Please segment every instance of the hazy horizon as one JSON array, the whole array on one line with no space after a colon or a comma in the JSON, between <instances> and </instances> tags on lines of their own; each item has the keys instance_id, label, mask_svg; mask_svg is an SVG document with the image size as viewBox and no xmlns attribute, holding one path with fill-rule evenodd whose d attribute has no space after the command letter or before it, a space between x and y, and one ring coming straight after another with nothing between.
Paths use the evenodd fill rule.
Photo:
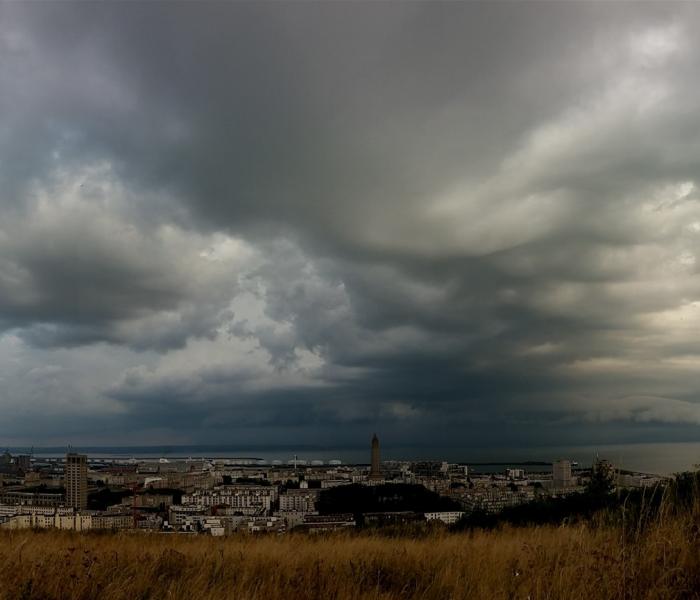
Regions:
<instances>
[{"instance_id":1,"label":"hazy horizon","mask_svg":"<svg viewBox=\"0 0 700 600\"><path fill-rule=\"evenodd\" d=\"M582 468L589 468L597 458L611 461L618 469L663 475L695 470L700 454L700 442L673 442L669 443L652 443L569 446L527 446L451 447L428 445L424 447L408 446L381 446L381 459L388 461L445 461L467 465L477 472L503 472L506 467L522 467L536 472L558 459L574 460ZM305 461L322 460L326 464L333 460L339 460L344 464L369 464L370 455L367 445L325 446L284 445L276 446L242 446L220 444L214 445L88 446L70 447L70 451L87 453L89 460L121 460L133 458L142 460L199 458L218 459L246 458L264 460L268 464L277 461L287 463L295 457ZM10 447L10 451L22 454L30 452L38 459L61 459L68 450L67 446L50 447Z\"/></svg>"}]
</instances>

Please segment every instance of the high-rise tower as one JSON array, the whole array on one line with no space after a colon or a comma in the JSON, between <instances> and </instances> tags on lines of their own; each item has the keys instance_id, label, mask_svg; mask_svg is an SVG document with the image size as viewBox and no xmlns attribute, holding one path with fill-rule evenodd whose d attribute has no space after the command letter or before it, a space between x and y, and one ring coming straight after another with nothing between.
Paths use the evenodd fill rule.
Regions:
<instances>
[{"instance_id":1,"label":"high-rise tower","mask_svg":"<svg viewBox=\"0 0 700 600\"><path fill-rule=\"evenodd\" d=\"M66 454L65 471L66 505L78 511L87 509L87 456L74 453L70 453Z\"/></svg>"},{"instance_id":2,"label":"high-rise tower","mask_svg":"<svg viewBox=\"0 0 700 600\"><path fill-rule=\"evenodd\" d=\"M376 432L373 436L371 444L371 466L369 475L369 479L374 481L383 479L380 467L380 454L379 441Z\"/></svg>"},{"instance_id":3,"label":"high-rise tower","mask_svg":"<svg viewBox=\"0 0 700 600\"><path fill-rule=\"evenodd\" d=\"M570 487L572 483L571 464L569 460L560 459L553 463L553 486L556 488L566 488Z\"/></svg>"}]
</instances>

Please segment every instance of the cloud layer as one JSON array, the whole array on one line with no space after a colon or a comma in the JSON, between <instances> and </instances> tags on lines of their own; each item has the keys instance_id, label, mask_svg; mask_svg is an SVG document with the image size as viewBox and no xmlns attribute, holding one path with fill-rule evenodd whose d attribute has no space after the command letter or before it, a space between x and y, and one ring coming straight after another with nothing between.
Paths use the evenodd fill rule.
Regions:
<instances>
[{"instance_id":1,"label":"cloud layer","mask_svg":"<svg viewBox=\"0 0 700 600\"><path fill-rule=\"evenodd\" d=\"M700 416L698 393L700 289L697 260L700 247L700 124L696 113L699 9L681 4L302 4L4 4L0 5L0 407L0 439L11 443L190 443L194 442L359 444L376 428L394 445L469 445L693 439Z\"/></svg>"}]
</instances>

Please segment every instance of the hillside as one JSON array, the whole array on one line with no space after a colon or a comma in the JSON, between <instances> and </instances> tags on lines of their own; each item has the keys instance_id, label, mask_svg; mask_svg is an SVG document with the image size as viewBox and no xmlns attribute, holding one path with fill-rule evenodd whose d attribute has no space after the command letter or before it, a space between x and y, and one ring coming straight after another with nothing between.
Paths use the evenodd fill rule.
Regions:
<instances>
[{"instance_id":1,"label":"hillside","mask_svg":"<svg viewBox=\"0 0 700 600\"><path fill-rule=\"evenodd\" d=\"M0 535L0 600L35 600L71 599L80 600L138 598L269 600L280 599L357 599L562 598L655 598L664 599L697 597L700 592L700 533L693 510L677 515L661 514L648 524L637 522L606 525L603 518L570 526L504 527L491 531L478 530L459 533L437 531L420 538L386 537L370 532L324 537L293 535L278 537L234 537L222 539L170 535L126 534L86 535L56 532L6 532Z\"/></svg>"}]
</instances>

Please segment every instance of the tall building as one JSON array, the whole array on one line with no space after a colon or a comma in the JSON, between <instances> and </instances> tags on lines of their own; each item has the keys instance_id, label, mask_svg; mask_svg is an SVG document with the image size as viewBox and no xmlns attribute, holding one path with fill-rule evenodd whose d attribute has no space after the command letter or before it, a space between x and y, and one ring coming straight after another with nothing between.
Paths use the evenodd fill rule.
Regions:
<instances>
[{"instance_id":1,"label":"tall building","mask_svg":"<svg viewBox=\"0 0 700 600\"><path fill-rule=\"evenodd\" d=\"M25 473L31 471L31 455L20 455L16 457L16 463L17 467Z\"/></svg>"},{"instance_id":2,"label":"tall building","mask_svg":"<svg viewBox=\"0 0 700 600\"><path fill-rule=\"evenodd\" d=\"M374 481L383 479L380 466L380 456L379 441L376 432L373 436L371 444L371 466L369 475L369 479Z\"/></svg>"},{"instance_id":3,"label":"tall building","mask_svg":"<svg viewBox=\"0 0 700 600\"><path fill-rule=\"evenodd\" d=\"M76 510L85 510L87 507L87 456L81 454L70 453L66 454L65 469L66 504Z\"/></svg>"},{"instance_id":4,"label":"tall building","mask_svg":"<svg viewBox=\"0 0 700 600\"><path fill-rule=\"evenodd\" d=\"M553 488L566 488L572 486L571 462L568 460L559 459L553 463Z\"/></svg>"}]
</instances>

